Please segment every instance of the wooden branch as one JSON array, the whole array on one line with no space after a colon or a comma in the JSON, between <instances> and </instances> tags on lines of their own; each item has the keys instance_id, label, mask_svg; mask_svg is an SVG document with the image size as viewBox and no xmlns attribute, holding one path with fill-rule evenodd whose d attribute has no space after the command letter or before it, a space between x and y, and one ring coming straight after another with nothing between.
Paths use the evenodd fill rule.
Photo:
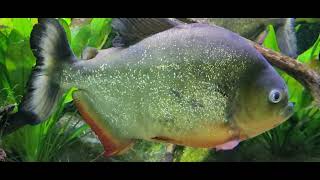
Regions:
<instances>
[{"instance_id":1,"label":"wooden branch","mask_svg":"<svg viewBox=\"0 0 320 180\"><path fill-rule=\"evenodd\" d=\"M265 48L253 42L252 42L257 50L273 65L284 71L295 79L311 92L312 95L315 101L316 105L320 107L320 74L318 73L314 70L294 59L277 52L271 50L267 48Z\"/></svg>"}]
</instances>

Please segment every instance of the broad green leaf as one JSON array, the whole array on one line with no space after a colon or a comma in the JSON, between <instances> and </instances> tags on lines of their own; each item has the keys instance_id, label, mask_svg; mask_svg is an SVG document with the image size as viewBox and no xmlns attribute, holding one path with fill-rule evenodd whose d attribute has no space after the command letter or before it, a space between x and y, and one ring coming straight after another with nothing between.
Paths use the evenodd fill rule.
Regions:
<instances>
[{"instance_id":1,"label":"broad green leaf","mask_svg":"<svg viewBox=\"0 0 320 180\"><path fill-rule=\"evenodd\" d=\"M0 94L1 94L7 98L1 100L3 103L4 101L8 104L9 103L16 103L16 99L7 76L7 71L4 65L2 64L0 64Z\"/></svg>"},{"instance_id":2,"label":"broad green leaf","mask_svg":"<svg viewBox=\"0 0 320 180\"><path fill-rule=\"evenodd\" d=\"M88 46L93 47L95 47L101 49L101 48L104 44L108 36L111 31L111 19L109 18L93 18L90 24L91 30L91 36L88 43Z\"/></svg>"},{"instance_id":3,"label":"broad green leaf","mask_svg":"<svg viewBox=\"0 0 320 180\"><path fill-rule=\"evenodd\" d=\"M305 63L309 62L314 59L319 55L320 51L320 34L318 38L316 41L313 46L300 55L299 55L297 59L301 62Z\"/></svg>"},{"instance_id":4,"label":"broad green leaf","mask_svg":"<svg viewBox=\"0 0 320 180\"><path fill-rule=\"evenodd\" d=\"M86 26L81 27L75 35L71 43L71 47L74 53L77 57L81 57L80 56L83 50L87 45L89 39L91 35L90 25L86 25Z\"/></svg>"},{"instance_id":5,"label":"broad green leaf","mask_svg":"<svg viewBox=\"0 0 320 180\"><path fill-rule=\"evenodd\" d=\"M280 50L278 46L276 35L276 34L272 25L269 25L268 28L268 33L264 41L263 46L267 48L271 49L275 51L280 52Z\"/></svg>"},{"instance_id":6,"label":"broad green leaf","mask_svg":"<svg viewBox=\"0 0 320 180\"><path fill-rule=\"evenodd\" d=\"M65 20L63 20L67 18L60 18L59 21L60 23L63 27L66 33L69 44L71 44L71 32L69 26Z\"/></svg>"},{"instance_id":7,"label":"broad green leaf","mask_svg":"<svg viewBox=\"0 0 320 180\"><path fill-rule=\"evenodd\" d=\"M290 98L289 100L296 103L295 107L295 111L298 112L302 112L301 108L307 107L311 102L311 98L305 98L308 97L309 93L302 85L289 75L282 73L283 78L284 78L289 89L289 94ZM300 55L299 55L297 59L301 62L304 63L309 63L318 53L319 55L320 47L320 35L318 39L313 46L306 51ZM298 114L301 115L301 113Z\"/></svg>"},{"instance_id":8,"label":"broad green leaf","mask_svg":"<svg viewBox=\"0 0 320 180\"><path fill-rule=\"evenodd\" d=\"M0 18L0 32L2 32L6 35L8 35L11 31L13 26L12 19L13 18Z\"/></svg>"},{"instance_id":9,"label":"broad green leaf","mask_svg":"<svg viewBox=\"0 0 320 180\"><path fill-rule=\"evenodd\" d=\"M38 23L38 18L30 18L32 24L34 25Z\"/></svg>"},{"instance_id":10,"label":"broad green leaf","mask_svg":"<svg viewBox=\"0 0 320 180\"><path fill-rule=\"evenodd\" d=\"M303 86L296 80L292 77L284 73L281 73L281 75L285 81L288 87L289 91L289 97L290 97L289 101L297 103L295 106L295 109L298 109L299 104L298 102L300 101L301 95L304 89L304 86Z\"/></svg>"},{"instance_id":11,"label":"broad green leaf","mask_svg":"<svg viewBox=\"0 0 320 180\"><path fill-rule=\"evenodd\" d=\"M64 98L64 99L63 103L66 104L72 101L73 101L73 99L72 94L79 89L76 88L74 87L70 89L66 94Z\"/></svg>"},{"instance_id":12,"label":"broad green leaf","mask_svg":"<svg viewBox=\"0 0 320 180\"><path fill-rule=\"evenodd\" d=\"M6 56L5 64L8 71L8 76L11 84L14 91L17 96L22 96L25 88L26 82L28 81L31 70L35 63L35 59L30 48L29 41L29 40L23 37L19 32L14 29L13 29L10 34L8 38L8 46Z\"/></svg>"},{"instance_id":13,"label":"broad green leaf","mask_svg":"<svg viewBox=\"0 0 320 180\"><path fill-rule=\"evenodd\" d=\"M71 18L60 18L62 19L66 22L68 26L71 24Z\"/></svg>"},{"instance_id":14,"label":"broad green leaf","mask_svg":"<svg viewBox=\"0 0 320 180\"><path fill-rule=\"evenodd\" d=\"M5 53L7 50L7 38L1 31L0 34L0 50L3 54L2 53L3 57L0 57L0 63L4 63L4 59Z\"/></svg>"},{"instance_id":15,"label":"broad green leaf","mask_svg":"<svg viewBox=\"0 0 320 180\"><path fill-rule=\"evenodd\" d=\"M22 35L25 37L30 37L31 32L33 27L33 24L30 18L12 18L13 28L17 31Z\"/></svg>"}]
</instances>

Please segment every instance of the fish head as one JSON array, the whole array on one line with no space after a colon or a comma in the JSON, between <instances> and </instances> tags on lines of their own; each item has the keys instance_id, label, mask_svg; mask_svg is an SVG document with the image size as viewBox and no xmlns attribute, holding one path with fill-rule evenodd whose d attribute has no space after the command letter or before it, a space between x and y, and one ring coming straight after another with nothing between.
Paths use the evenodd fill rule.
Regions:
<instances>
[{"instance_id":1,"label":"fish head","mask_svg":"<svg viewBox=\"0 0 320 180\"><path fill-rule=\"evenodd\" d=\"M251 75L247 77L247 81L240 86L239 91L235 99L236 102L234 108L233 120L238 128L240 135L239 135L242 140L254 137L267 131L279 125L288 119L293 113L294 107L293 103L289 102L288 89L284 81L271 66L260 71L253 76Z\"/></svg>"}]
</instances>

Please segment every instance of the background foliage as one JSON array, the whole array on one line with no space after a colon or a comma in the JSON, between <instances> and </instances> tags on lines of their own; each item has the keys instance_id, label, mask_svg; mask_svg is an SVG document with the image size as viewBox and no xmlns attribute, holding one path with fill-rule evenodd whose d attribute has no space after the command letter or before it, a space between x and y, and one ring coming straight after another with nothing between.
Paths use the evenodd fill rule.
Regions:
<instances>
[{"instance_id":1,"label":"background foliage","mask_svg":"<svg viewBox=\"0 0 320 180\"><path fill-rule=\"evenodd\" d=\"M76 89L72 88L64 95L53 115L47 121L35 126L27 126L8 136L1 138L0 146L6 150L10 161L161 161L166 151L165 144L139 141L127 154L110 159L104 159L101 155L103 149L91 133L89 128L81 120L75 110L69 108L72 102L71 93ZM287 121L278 127L253 139L243 142L234 150L217 152L207 149L186 148L179 146L174 150L174 162L213 161L320 161L320 110L313 105L312 97L302 85L282 71L277 70L289 86L290 101L295 102L295 114ZM29 40L32 27L37 22L37 18L0 18L0 107L9 104L20 103L28 78L35 63L35 59L30 49ZM111 25L111 18L95 18L83 21L79 21L69 18L59 18L67 34L68 40L76 56L80 57L83 50L86 46L94 47L99 49L109 47L113 36ZM299 55L297 59L320 72L319 54L320 50L320 26L317 20L300 18L295 28L298 38ZM262 45L279 52L277 40L273 27L268 25L269 34Z\"/></svg>"}]
</instances>

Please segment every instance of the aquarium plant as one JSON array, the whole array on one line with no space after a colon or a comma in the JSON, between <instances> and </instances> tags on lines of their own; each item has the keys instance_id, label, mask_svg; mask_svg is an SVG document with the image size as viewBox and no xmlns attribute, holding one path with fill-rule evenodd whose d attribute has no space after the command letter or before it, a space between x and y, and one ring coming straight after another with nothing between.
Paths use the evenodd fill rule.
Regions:
<instances>
[{"instance_id":1,"label":"aquarium plant","mask_svg":"<svg viewBox=\"0 0 320 180\"><path fill-rule=\"evenodd\" d=\"M320 110L313 102L311 94L293 78L277 68L278 73L283 77L289 89L290 101L295 102L295 113L288 121L273 129L248 141L242 142L235 150L225 151L216 151L212 149L193 148L177 146L173 152L174 162L229 161L320 161ZM8 161L67 161L61 155L69 152L71 147L77 152L77 144L91 132L88 126L81 121L76 110L70 107L74 103L71 94L78 89L72 88L64 94L53 114L45 121L38 125L24 127L6 137L0 137L0 147L6 151ZM29 41L33 25L39 21L35 18L0 18L0 107L12 104L19 104L25 92L25 88L32 68L35 64L35 58L31 51ZM83 51L86 47L94 47L98 49L109 47L114 36L111 25L112 18L94 18L80 22L70 18L59 18L59 21L63 26L72 49L76 56L80 58ZM140 141L127 152L129 153L110 159L110 161L162 161L166 152L165 143L155 143ZM320 37L319 33L306 41L310 47L304 49L296 59L320 72L319 54L320 50ZM273 25L268 25L268 35L262 45L275 51L280 51ZM295 24L295 30L301 39L305 38L301 34L306 32L307 27L318 27L319 22L310 20ZM100 152L94 154L97 158L91 158L86 161L96 161L98 157L103 159ZM76 158L69 161L77 161Z\"/></svg>"}]
</instances>

